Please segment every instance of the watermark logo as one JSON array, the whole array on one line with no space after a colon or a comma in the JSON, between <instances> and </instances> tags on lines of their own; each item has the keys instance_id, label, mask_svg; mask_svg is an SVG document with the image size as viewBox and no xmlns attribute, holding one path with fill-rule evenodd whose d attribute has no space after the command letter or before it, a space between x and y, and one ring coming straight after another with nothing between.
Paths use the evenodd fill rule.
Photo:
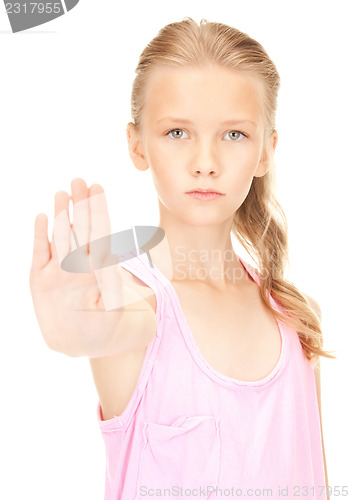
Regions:
<instances>
[{"instance_id":1,"label":"watermark logo","mask_svg":"<svg viewBox=\"0 0 350 500\"><path fill-rule=\"evenodd\" d=\"M24 0L18 1L8 1L4 0L5 7L10 23L13 34L14 33L32 28L51 21L65 14L76 6L79 2L79 0L68 0L36 2L32 2Z\"/></svg>"},{"instance_id":2,"label":"watermark logo","mask_svg":"<svg viewBox=\"0 0 350 500\"><path fill-rule=\"evenodd\" d=\"M133 226L133 228L109 235L87 243L84 245L80 246L75 231L72 232L77 248L64 257L61 263L61 267L65 272L80 273L90 273L90 261L87 252L87 244L89 247L89 253L94 271L105 268L133 258L137 255L144 253L147 255L150 267L154 267L149 251L152 248L158 245L165 236L165 231L157 226Z\"/></svg>"}]
</instances>

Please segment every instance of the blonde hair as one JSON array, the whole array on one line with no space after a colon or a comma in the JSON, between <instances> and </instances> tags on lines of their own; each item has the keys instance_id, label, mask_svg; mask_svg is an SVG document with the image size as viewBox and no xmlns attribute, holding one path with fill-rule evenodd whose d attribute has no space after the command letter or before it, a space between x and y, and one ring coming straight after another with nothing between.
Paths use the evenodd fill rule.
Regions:
<instances>
[{"instance_id":1,"label":"blonde hair","mask_svg":"<svg viewBox=\"0 0 350 500\"><path fill-rule=\"evenodd\" d=\"M321 328L321 320L310 306L306 298L294 285L283 277L287 264L289 265L286 217L275 196L275 166L270 138L275 129L275 119L277 104L277 97L280 86L280 77L274 64L261 44L236 28L220 23L201 20L199 25L191 18L186 17L183 21L171 23L162 28L141 53L136 70L136 76L133 82L131 98L131 116L136 127L141 130L145 88L149 74L157 66L195 68L219 66L240 72L254 79L258 84L263 96L264 146L270 166L266 174L261 177L254 177L248 195L235 214L231 231L259 267L260 293L268 309L286 325L296 330L307 359L316 362L320 356L337 359L323 348L323 338ZM271 306L268 299L269 293L283 309L282 314Z\"/></svg>"}]
</instances>

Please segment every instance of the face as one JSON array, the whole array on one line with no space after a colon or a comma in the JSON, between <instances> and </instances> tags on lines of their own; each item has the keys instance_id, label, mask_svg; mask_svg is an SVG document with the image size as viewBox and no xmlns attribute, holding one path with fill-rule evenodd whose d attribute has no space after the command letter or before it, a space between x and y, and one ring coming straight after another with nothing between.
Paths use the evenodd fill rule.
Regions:
<instances>
[{"instance_id":1,"label":"face","mask_svg":"<svg viewBox=\"0 0 350 500\"><path fill-rule=\"evenodd\" d=\"M262 89L254 79L237 72L216 66L211 68L190 69L168 68L159 67L153 71L146 83L142 130L138 131L132 123L128 124L127 131L130 155L136 167L141 170L150 169L159 200L160 219L179 218L184 222L197 225L208 225L227 221L242 204L248 193L254 176L260 177L265 174L268 168L267 158L263 150L263 137L264 127L262 113ZM196 199L185 193L198 188L210 188L224 194L210 202ZM272 147L276 147L277 135L275 131Z\"/></svg>"}]
</instances>

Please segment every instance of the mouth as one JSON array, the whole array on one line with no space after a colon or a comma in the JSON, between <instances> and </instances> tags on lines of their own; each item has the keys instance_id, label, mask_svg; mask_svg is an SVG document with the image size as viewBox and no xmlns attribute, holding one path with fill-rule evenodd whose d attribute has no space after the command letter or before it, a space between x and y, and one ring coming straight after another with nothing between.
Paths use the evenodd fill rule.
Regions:
<instances>
[{"instance_id":1,"label":"mouth","mask_svg":"<svg viewBox=\"0 0 350 500\"><path fill-rule=\"evenodd\" d=\"M210 190L204 191L206 190L197 190L195 191L188 192L185 194L187 194L193 198L204 201L208 201L216 199L225 195L216 191Z\"/></svg>"},{"instance_id":2,"label":"mouth","mask_svg":"<svg viewBox=\"0 0 350 500\"><path fill-rule=\"evenodd\" d=\"M186 192L186 194L201 193L208 193L220 195L223 195L223 193L219 192L219 191L208 188L209 189L199 189L199 188L192 191Z\"/></svg>"}]
</instances>

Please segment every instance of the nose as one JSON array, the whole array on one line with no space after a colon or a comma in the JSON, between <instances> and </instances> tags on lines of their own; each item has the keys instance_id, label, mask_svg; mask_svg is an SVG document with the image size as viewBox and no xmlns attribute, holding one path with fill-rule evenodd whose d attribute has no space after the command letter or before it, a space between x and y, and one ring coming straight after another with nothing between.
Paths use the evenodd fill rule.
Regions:
<instances>
[{"instance_id":1,"label":"nose","mask_svg":"<svg viewBox=\"0 0 350 500\"><path fill-rule=\"evenodd\" d=\"M194 154L192 166L192 171L197 174L200 173L207 175L208 174L214 175L218 173L218 160L216 156L212 145L208 141L205 143L199 144Z\"/></svg>"}]
</instances>

